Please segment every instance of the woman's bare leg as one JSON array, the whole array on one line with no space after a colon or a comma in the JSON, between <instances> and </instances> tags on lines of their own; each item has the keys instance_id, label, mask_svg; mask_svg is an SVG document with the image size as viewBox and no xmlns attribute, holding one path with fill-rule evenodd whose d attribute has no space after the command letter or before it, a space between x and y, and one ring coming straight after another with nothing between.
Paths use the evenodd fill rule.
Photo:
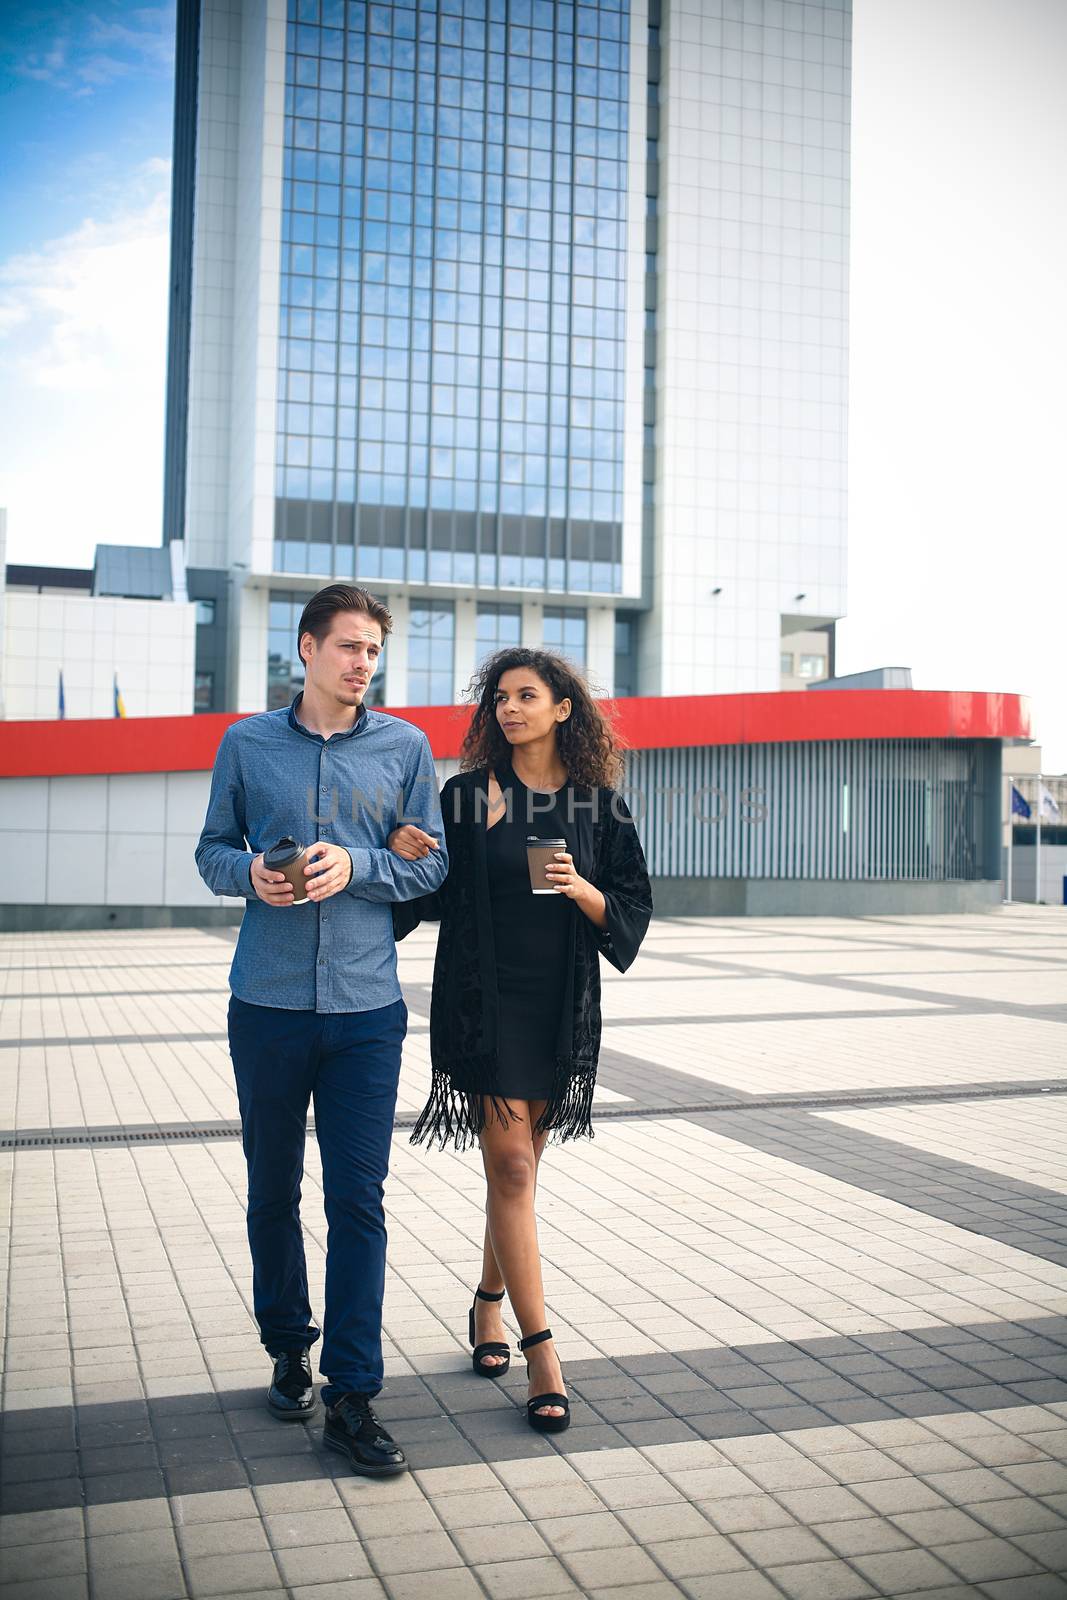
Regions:
<instances>
[{"instance_id":1,"label":"woman's bare leg","mask_svg":"<svg viewBox=\"0 0 1067 1600\"><path fill-rule=\"evenodd\" d=\"M504 1121L492 1111L480 1140L487 1181L487 1209L488 1229L494 1255L516 1317L525 1336L539 1331L545 1327L546 1317L534 1203L538 1157L531 1130L544 1105L538 1102L512 1102L515 1114ZM552 1341L545 1341L528 1351L531 1393L562 1392L562 1374ZM562 1415L560 1406L541 1407L545 1415Z\"/></svg>"},{"instance_id":2,"label":"woman's bare leg","mask_svg":"<svg viewBox=\"0 0 1067 1600\"><path fill-rule=\"evenodd\" d=\"M501 1304L477 1300L475 1308L476 1328L476 1343L500 1341L507 1343L508 1339L503 1323ZM487 1219L484 1233L482 1266L480 1286L488 1292L497 1293L505 1289L505 1281L493 1247ZM538 1133L534 1131L531 1136L534 1151L536 1192L536 1170L548 1141L548 1132ZM501 1365L504 1357L487 1354L481 1363L488 1368ZM533 1102L531 1109L531 1121L535 1124L545 1102ZM525 1105L515 1104L515 1110L526 1116Z\"/></svg>"}]
</instances>

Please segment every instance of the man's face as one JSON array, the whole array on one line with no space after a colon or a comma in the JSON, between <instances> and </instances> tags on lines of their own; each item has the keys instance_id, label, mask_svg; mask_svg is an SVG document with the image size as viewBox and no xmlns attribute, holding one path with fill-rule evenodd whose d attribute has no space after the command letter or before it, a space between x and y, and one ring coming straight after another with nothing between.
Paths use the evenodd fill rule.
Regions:
<instances>
[{"instance_id":1,"label":"man's face","mask_svg":"<svg viewBox=\"0 0 1067 1600\"><path fill-rule=\"evenodd\" d=\"M340 611L333 617L329 634L319 643L307 632L301 637L300 646L305 663L305 674L307 686L345 706L360 706L379 660L383 645L382 631L379 624L362 611Z\"/></svg>"}]
</instances>

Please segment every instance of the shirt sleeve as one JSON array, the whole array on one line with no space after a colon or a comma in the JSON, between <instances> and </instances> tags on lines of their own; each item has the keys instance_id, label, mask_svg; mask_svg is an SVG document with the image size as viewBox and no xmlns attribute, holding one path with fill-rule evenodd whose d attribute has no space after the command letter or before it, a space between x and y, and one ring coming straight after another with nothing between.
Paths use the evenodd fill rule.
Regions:
<instances>
[{"instance_id":1,"label":"shirt sleeve","mask_svg":"<svg viewBox=\"0 0 1067 1600\"><path fill-rule=\"evenodd\" d=\"M381 902L406 901L433 893L443 882L447 873L448 859L435 769L427 738L420 733L419 752L404 786L404 810L397 823L412 823L437 839L438 848L417 861L407 861L387 848L356 847L349 850L353 866L352 876L345 892L359 898Z\"/></svg>"},{"instance_id":2,"label":"shirt sleeve","mask_svg":"<svg viewBox=\"0 0 1067 1600\"><path fill-rule=\"evenodd\" d=\"M251 880L252 854L247 844L244 785L233 730L229 728L222 739L214 764L208 807L204 825L195 853L195 860L202 879L213 894L256 899Z\"/></svg>"}]
</instances>

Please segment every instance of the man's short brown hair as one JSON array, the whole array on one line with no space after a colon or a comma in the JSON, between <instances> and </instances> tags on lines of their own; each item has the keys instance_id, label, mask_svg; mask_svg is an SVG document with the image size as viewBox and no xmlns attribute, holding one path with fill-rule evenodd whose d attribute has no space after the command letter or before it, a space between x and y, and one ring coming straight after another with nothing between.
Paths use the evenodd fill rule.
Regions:
<instances>
[{"instance_id":1,"label":"man's short brown hair","mask_svg":"<svg viewBox=\"0 0 1067 1600\"><path fill-rule=\"evenodd\" d=\"M341 612L357 612L366 614L381 627L383 642L392 630L392 616L383 603L363 588L343 583L335 583L326 586L312 596L303 609L298 626L297 643L298 657L303 661L299 645L304 635L310 633L319 645L330 631L334 617Z\"/></svg>"}]
</instances>

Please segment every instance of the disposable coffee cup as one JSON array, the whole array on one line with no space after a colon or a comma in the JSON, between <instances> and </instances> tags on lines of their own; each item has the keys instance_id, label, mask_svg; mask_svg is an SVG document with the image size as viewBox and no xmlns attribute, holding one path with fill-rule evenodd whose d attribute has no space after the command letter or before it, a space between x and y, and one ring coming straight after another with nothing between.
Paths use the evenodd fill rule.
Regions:
<instances>
[{"instance_id":1,"label":"disposable coffee cup","mask_svg":"<svg viewBox=\"0 0 1067 1600\"><path fill-rule=\"evenodd\" d=\"M263 869L269 872L281 872L292 886L294 893L294 904L314 903L308 900L307 889L307 880L304 873L308 847L300 844L293 837L285 836L263 854Z\"/></svg>"},{"instance_id":2,"label":"disposable coffee cup","mask_svg":"<svg viewBox=\"0 0 1067 1600\"><path fill-rule=\"evenodd\" d=\"M547 876L547 868L558 864L555 860L556 852L567 849L567 842L565 838L547 839L528 836L527 841L528 864L532 893L537 894L555 894L559 891Z\"/></svg>"}]
</instances>

